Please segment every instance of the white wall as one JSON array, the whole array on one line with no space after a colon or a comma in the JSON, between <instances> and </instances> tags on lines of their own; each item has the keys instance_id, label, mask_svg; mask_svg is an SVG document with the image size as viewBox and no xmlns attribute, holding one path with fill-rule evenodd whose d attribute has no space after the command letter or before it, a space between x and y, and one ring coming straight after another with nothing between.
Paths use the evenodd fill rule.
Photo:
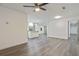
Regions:
<instances>
[{"instance_id":1,"label":"white wall","mask_svg":"<svg viewBox=\"0 0 79 59\"><path fill-rule=\"evenodd\" d=\"M68 21L63 19L61 20L55 20L50 22L47 26L47 35L48 37L52 37L64 39L68 39Z\"/></svg>"},{"instance_id":2,"label":"white wall","mask_svg":"<svg viewBox=\"0 0 79 59\"><path fill-rule=\"evenodd\" d=\"M27 41L27 34L26 27L27 27L26 24L27 26L26 15L18 11L13 10L11 9L5 8L0 6L0 50L3 49L14 46L20 44L28 42ZM5 23L8 22L8 24Z\"/></svg>"}]
</instances>

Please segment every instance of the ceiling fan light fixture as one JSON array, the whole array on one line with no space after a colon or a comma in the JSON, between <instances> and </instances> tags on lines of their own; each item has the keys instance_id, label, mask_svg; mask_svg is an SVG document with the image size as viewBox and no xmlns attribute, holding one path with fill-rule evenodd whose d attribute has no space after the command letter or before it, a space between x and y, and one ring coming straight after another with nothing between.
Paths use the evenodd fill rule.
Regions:
<instances>
[{"instance_id":1,"label":"ceiling fan light fixture","mask_svg":"<svg viewBox=\"0 0 79 59\"><path fill-rule=\"evenodd\" d=\"M40 8L38 7L36 8L35 9L36 12L40 11Z\"/></svg>"},{"instance_id":2,"label":"ceiling fan light fixture","mask_svg":"<svg viewBox=\"0 0 79 59\"><path fill-rule=\"evenodd\" d=\"M30 7L34 8L34 12L37 12L41 10L46 11L46 9L41 6L44 6L48 4L49 3L44 3L38 4L40 3L33 3L35 4L31 6L29 5L25 5L22 7Z\"/></svg>"}]
</instances>

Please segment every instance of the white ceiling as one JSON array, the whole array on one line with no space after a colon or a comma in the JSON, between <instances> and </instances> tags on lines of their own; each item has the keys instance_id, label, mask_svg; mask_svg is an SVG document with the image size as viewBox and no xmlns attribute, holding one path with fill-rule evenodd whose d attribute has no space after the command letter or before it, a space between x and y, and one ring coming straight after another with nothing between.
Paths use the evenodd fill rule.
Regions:
<instances>
[{"instance_id":1,"label":"white ceiling","mask_svg":"<svg viewBox=\"0 0 79 59\"><path fill-rule=\"evenodd\" d=\"M25 5L35 5L31 3L4 3L0 4L0 5L1 5L5 7L11 8L12 9L17 10L24 13L28 13L27 14L29 17L29 21L34 22L40 22L44 24L46 23L46 25L49 21L54 20L55 20L54 17L54 16L59 15L63 17L64 18L68 18L75 17L79 15L79 4L75 3L76 4L66 4L62 3L64 4L56 3L58 4L54 3L50 3L43 7L47 9L47 11L43 11L41 10L40 12L36 12L32 11L35 9L27 7L26 8L22 6ZM65 6L66 8L64 11L62 8L62 6Z\"/></svg>"}]
</instances>

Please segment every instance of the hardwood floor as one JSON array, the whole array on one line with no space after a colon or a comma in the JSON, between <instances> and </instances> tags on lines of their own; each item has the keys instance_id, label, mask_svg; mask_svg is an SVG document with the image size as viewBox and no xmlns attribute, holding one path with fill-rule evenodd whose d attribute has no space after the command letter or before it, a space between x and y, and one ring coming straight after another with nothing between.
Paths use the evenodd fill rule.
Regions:
<instances>
[{"instance_id":1,"label":"hardwood floor","mask_svg":"<svg viewBox=\"0 0 79 59\"><path fill-rule=\"evenodd\" d=\"M69 55L69 45L68 40L64 39L63 41L63 39L51 38L47 38L47 37L43 35L38 38L30 39L29 38L29 42L27 44L23 44L23 45L12 48L1 52L0 51L0 55L5 56L65 56Z\"/></svg>"}]
</instances>

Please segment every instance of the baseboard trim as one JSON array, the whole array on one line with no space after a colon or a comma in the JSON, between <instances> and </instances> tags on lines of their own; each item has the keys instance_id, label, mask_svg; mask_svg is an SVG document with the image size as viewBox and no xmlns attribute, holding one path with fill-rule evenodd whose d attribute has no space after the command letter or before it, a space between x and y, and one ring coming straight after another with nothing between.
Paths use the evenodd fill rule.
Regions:
<instances>
[{"instance_id":1,"label":"baseboard trim","mask_svg":"<svg viewBox=\"0 0 79 59\"><path fill-rule=\"evenodd\" d=\"M52 37L47 37L50 38L60 39L64 39L62 38L60 38Z\"/></svg>"},{"instance_id":2,"label":"baseboard trim","mask_svg":"<svg viewBox=\"0 0 79 59\"><path fill-rule=\"evenodd\" d=\"M0 56L4 56L8 54L10 53L8 52L13 53L11 52L16 51L26 46L27 44L28 43L24 43L14 46L7 48L0 50Z\"/></svg>"}]
</instances>

